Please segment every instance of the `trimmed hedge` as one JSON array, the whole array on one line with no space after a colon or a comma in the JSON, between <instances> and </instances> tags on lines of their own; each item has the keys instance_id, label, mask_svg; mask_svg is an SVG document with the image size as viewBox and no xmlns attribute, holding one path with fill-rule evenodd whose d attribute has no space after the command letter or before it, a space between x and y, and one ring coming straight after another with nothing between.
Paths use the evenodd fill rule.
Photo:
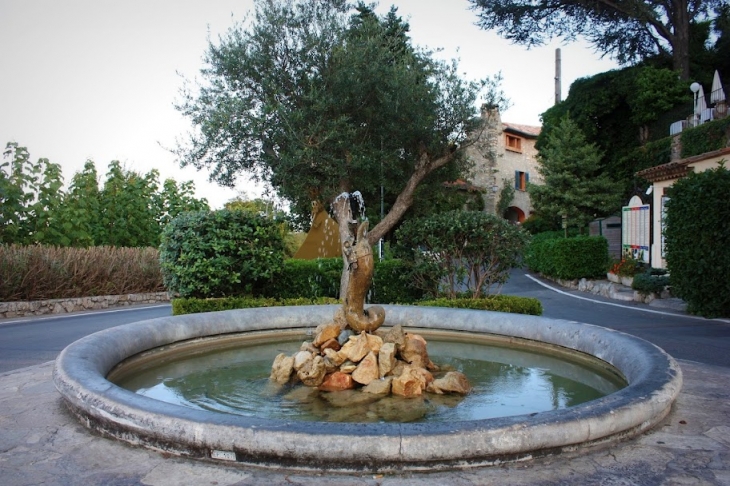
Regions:
<instances>
[{"instance_id":1,"label":"trimmed hedge","mask_svg":"<svg viewBox=\"0 0 730 486\"><path fill-rule=\"evenodd\" d=\"M414 286L411 277L411 266L405 261L398 259L391 259L376 262L374 271L371 302L379 304L408 304L416 302L424 298L424 291Z\"/></svg>"},{"instance_id":2,"label":"trimmed hedge","mask_svg":"<svg viewBox=\"0 0 730 486\"><path fill-rule=\"evenodd\" d=\"M340 280L343 262L339 257L310 260L291 259L285 261L282 272L268 285L264 288L263 295L276 299L299 298L314 299L322 297L339 298ZM391 259L375 262L374 274L369 303L379 303L383 304L396 303L405 304L414 302L423 298L424 292L416 288L409 277L410 273L410 267L406 262L396 259Z\"/></svg>"},{"instance_id":3,"label":"trimmed hedge","mask_svg":"<svg viewBox=\"0 0 730 486\"><path fill-rule=\"evenodd\" d=\"M681 135L681 142L682 146L681 157L686 158L721 149L727 146L730 139L730 117L703 124L688 130L683 131Z\"/></svg>"},{"instance_id":4,"label":"trimmed hedge","mask_svg":"<svg viewBox=\"0 0 730 486\"><path fill-rule=\"evenodd\" d=\"M226 297L222 298L199 299L197 298L181 298L172 300L172 307L173 315L212 312L237 309L269 307L307 305L317 305L338 304L339 300L330 298L309 299L305 298L279 299L258 297L256 298L250 297Z\"/></svg>"},{"instance_id":5,"label":"trimmed hedge","mask_svg":"<svg viewBox=\"0 0 730 486\"><path fill-rule=\"evenodd\" d=\"M278 299L301 298L314 299L322 297L339 298L340 280L343 263L342 258L323 258L312 260L290 259L284 261L281 272L263 288L262 294L267 297Z\"/></svg>"},{"instance_id":6,"label":"trimmed hedge","mask_svg":"<svg viewBox=\"0 0 730 486\"><path fill-rule=\"evenodd\" d=\"M609 262L608 243L604 237L585 237L581 236L570 238L539 240L530 244L525 256L525 262L531 270L549 277L569 280L583 278L594 278L605 277Z\"/></svg>"},{"instance_id":7,"label":"trimmed hedge","mask_svg":"<svg viewBox=\"0 0 730 486\"><path fill-rule=\"evenodd\" d=\"M205 299L187 298L174 299L172 303L173 315L177 315L238 309L283 306L339 304L339 300L330 298L308 299L304 298L290 299L228 297L224 298ZM434 300L418 302L419 306L428 306L458 308L504 312L542 316L542 306L539 300L531 298L501 295L494 295L488 297L476 299L467 298L451 299L442 298Z\"/></svg>"},{"instance_id":8,"label":"trimmed hedge","mask_svg":"<svg viewBox=\"0 0 730 486\"><path fill-rule=\"evenodd\" d=\"M493 295L477 299L467 298L448 299L446 298L417 302L419 306L427 306L457 308L514 313L539 316L543 313L542 304L538 299L534 298L504 295Z\"/></svg>"}]
</instances>

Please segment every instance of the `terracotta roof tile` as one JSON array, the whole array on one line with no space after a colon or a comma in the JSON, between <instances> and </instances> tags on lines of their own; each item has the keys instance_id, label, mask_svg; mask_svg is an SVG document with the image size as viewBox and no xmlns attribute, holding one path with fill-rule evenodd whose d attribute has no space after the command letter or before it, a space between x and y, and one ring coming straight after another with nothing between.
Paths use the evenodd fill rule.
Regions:
<instances>
[{"instance_id":1,"label":"terracotta roof tile","mask_svg":"<svg viewBox=\"0 0 730 486\"><path fill-rule=\"evenodd\" d=\"M539 136L542 127L504 122L502 124L506 130L518 132L523 135L531 137L535 137Z\"/></svg>"}]
</instances>

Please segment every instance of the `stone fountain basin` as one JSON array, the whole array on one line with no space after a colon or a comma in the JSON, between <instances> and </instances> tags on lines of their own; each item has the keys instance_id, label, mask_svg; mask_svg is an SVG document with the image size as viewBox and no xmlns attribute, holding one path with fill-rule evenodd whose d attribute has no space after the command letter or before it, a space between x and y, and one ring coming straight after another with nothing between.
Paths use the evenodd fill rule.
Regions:
<instances>
[{"instance_id":1,"label":"stone fountain basin","mask_svg":"<svg viewBox=\"0 0 730 486\"><path fill-rule=\"evenodd\" d=\"M72 412L90 429L126 442L187 457L291 469L383 472L409 470L437 470L500 464L608 444L642 433L661 421L668 413L682 386L682 373L676 361L657 346L627 334L588 324L523 315L458 309L402 306L386 306L386 325L511 337L538 345L556 346L594 356L616 368L628 382L627 387L606 397L565 409L534 414L450 423L333 423L285 421L225 414L172 405L125 390L105 379L109 372L122 361L144 351L189 340L242 332L311 329L332 319L337 306L304 306L249 309L160 318L108 329L80 339L62 351L55 363L54 383Z\"/></svg>"}]
</instances>

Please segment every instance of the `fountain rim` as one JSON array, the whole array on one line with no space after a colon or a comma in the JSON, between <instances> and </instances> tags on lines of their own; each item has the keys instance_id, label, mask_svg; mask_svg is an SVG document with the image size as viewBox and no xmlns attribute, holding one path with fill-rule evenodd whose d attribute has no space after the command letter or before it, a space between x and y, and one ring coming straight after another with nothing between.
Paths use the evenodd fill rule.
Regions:
<instances>
[{"instance_id":1,"label":"fountain rim","mask_svg":"<svg viewBox=\"0 0 730 486\"><path fill-rule=\"evenodd\" d=\"M386 306L386 325L515 337L558 346L593 355L620 370L629 386L605 397L570 408L535 414L448 423L345 423L299 422L224 414L169 404L124 390L106 379L107 374L122 360L154 348L196 338L252 331L274 331L284 329L310 329L331 319L337 306L301 306L249 309L159 318L116 327L87 336L66 347L55 361L54 382L69 408L88 428L125 441L184 456L266 466L311 470L374 471L451 469L508 462L610 443L645 432L667 415L682 386L681 370L674 359L658 347L634 336L589 324L524 315L459 309L406 306Z\"/></svg>"}]
</instances>

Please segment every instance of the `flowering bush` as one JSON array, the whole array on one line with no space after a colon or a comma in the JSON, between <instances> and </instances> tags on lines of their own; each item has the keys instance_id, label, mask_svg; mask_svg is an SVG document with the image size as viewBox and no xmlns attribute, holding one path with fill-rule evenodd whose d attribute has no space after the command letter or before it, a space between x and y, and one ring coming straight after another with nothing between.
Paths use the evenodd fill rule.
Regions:
<instances>
[{"instance_id":1,"label":"flowering bush","mask_svg":"<svg viewBox=\"0 0 730 486\"><path fill-rule=\"evenodd\" d=\"M641 263L637 260L630 256L625 256L618 262L613 264L609 271L614 274L623 277L632 277L639 273L641 273L642 269Z\"/></svg>"}]
</instances>

